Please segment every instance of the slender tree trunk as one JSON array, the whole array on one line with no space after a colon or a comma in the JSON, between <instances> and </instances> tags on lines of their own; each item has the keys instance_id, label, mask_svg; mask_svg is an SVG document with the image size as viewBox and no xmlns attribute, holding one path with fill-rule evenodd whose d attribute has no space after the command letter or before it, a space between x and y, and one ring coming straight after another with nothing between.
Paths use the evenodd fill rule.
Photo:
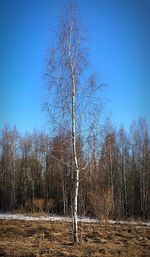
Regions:
<instances>
[{"instance_id":1,"label":"slender tree trunk","mask_svg":"<svg viewBox=\"0 0 150 257\"><path fill-rule=\"evenodd\" d=\"M78 198L79 180L79 171L77 155L76 146L76 125L75 106L76 87L76 84L74 74L74 70L72 57L71 50L71 39L72 31L72 27L71 25L70 31L70 35L69 39L68 50L70 65L70 72L72 84L72 104L71 108L72 128L72 142L73 160L73 200L73 204L72 202L73 208L73 233L74 243L78 243L79 242L78 235L78 225L77 218L78 202Z\"/></svg>"},{"instance_id":2,"label":"slender tree trunk","mask_svg":"<svg viewBox=\"0 0 150 257\"><path fill-rule=\"evenodd\" d=\"M72 138L73 156L73 231L74 243L78 243L78 232L77 215L77 211L78 197L79 179L79 170L77 157L76 146L76 134L75 129L76 131L75 125L76 127L75 120L75 87L74 78L72 78L73 80L73 84L72 101Z\"/></svg>"},{"instance_id":3,"label":"slender tree trunk","mask_svg":"<svg viewBox=\"0 0 150 257\"><path fill-rule=\"evenodd\" d=\"M78 243L79 242L78 235L78 229L77 216L78 202L78 198L79 180L79 170L77 157L76 144L76 126L75 107L75 81L73 67L72 59L70 49L70 45L69 47L70 64L71 70L72 89L72 141L73 159L73 233L74 243Z\"/></svg>"}]
</instances>

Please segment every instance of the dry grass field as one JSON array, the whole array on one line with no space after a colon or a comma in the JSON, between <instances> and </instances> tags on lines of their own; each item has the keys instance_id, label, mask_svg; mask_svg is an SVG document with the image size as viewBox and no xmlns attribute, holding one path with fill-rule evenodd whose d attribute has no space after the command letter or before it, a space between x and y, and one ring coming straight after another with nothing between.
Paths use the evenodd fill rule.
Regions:
<instances>
[{"instance_id":1,"label":"dry grass field","mask_svg":"<svg viewBox=\"0 0 150 257\"><path fill-rule=\"evenodd\" d=\"M72 242L71 223L41 222L6 220L0 220L0 256L19 257L44 257L48 256L57 257L114 257L122 256L129 257L150 257L150 227L129 225L92 224L80 223L79 228L80 244L75 246Z\"/></svg>"}]
</instances>

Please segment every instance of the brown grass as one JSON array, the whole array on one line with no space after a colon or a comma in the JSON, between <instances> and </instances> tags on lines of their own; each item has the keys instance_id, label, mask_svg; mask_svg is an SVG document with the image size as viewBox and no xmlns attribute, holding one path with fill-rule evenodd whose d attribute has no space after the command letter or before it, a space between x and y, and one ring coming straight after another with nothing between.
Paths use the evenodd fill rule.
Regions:
<instances>
[{"instance_id":1,"label":"brown grass","mask_svg":"<svg viewBox=\"0 0 150 257\"><path fill-rule=\"evenodd\" d=\"M19 221L14 221L0 220L0 256L19 257L49 257L47 256L58 257L117 257L121 256L128 257L150 257L150 228L142 226L140 227L136 227L132 225L110 225L90 224L80 223L79 230L80 244L75 247L72 243L72 228L70 223L43 222Z\"/></svg>"}]
</instances>

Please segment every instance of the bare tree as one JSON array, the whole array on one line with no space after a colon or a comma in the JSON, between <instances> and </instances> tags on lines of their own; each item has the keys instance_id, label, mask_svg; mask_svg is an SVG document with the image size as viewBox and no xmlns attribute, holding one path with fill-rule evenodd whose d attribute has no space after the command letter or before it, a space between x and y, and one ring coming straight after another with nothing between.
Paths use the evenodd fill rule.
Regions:
<instances>
[{"instance_id":1,"label":"bare tree","mask_svg":"<svg viewBox=\"0 0 150 257\"><path fill-rule=\"evenodd\" d=\"M94 113L100 114L100 110L97 109L97 104L98 100L100 105L100 100L97 94L96 94L101 85L97 84L95 74L86 76L90 73L88 69L89 63L87 57L88 52L86 47L84 47L84 42L86 46L86 39L85 34L82 28L81 19L78 14L77 6L73 0L71 5L63 10L63 14L60 19L60 23L56 35L56 42L49 48L48 57L48 63L46 71L46 76L48 87L48 91L47 100L43 108L48 111L49 117L52 121L51 126L57 123L57 128L62 129L65 127L71 133L72 149L72 162L71 166L72 174L72 200L73 222L73 232L74 242L77 243L79 239L78 238L77 214L79 181L79 172L85 167L79 166L77 148L77 139L80 134L85 139L90 131L94 129L95 116ZM55 133L57 130L55 125L55 127Z\"/></svg>"}]
</instances>

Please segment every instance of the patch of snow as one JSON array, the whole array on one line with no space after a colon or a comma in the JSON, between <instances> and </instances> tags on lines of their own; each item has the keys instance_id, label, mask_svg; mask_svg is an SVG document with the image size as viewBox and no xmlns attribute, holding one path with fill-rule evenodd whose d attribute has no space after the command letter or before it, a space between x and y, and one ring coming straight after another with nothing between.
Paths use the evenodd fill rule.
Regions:
<instances>
[{"instance_id":1,"label":"patch of snow","mask_svg":"<svg viewBox=\"0 0 150 257\"><path fill-rule=\"evenodd\" d=\"M72 218L67 216L66 217L53 215L42 216L34 217L36 216L31 216L24 214L0 214L0 219L12 220L16 220L31 221L46 221L63 222L72 222ZM94 223L99 222L95 219L92 219L85 217L78 217L78 221L83 222L92 223Z\"/></svg>"},{"instance_id":2,"label":"patch of snow","mask_svg":"<svg viewBox=\"0 0 150 257\"><path fill-rule=\"evenodd\" d=\"M0 219L3 220L14 220L31 221L46 221L63 222L72 222L72 217L66 216L67 217L54 215L41 216L35 217L36 216L31 216L24 214L9 214L1 213L0 215ZM108 220L109 225L110 224L127 225L142 226L146 226L150 227L150 222L144 222L120 221ZM83 217L79 216L78 219L79 222L90 223L97 223L100 222L96 219L89 218L87 217Z\"/></svg>"},{"instance_id":3,"label":"patch of snow","mask_svg":"<svg viewBox=\"0 0 150 257\"><path fill-rule=\"evenodd\" d=\"M109 220L107 221L111 224L115 224L128 225L143 226L148 226L149 227L150 226L150 222L145 222L131 221L119 221Z\"/></svg>"}]
</instances>

